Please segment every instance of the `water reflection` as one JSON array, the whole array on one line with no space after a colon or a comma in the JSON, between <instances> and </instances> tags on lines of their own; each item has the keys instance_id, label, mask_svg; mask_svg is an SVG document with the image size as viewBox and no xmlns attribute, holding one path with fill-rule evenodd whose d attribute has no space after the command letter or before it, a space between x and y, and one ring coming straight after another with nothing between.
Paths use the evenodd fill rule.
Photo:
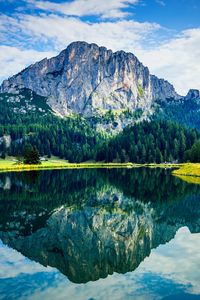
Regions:
<instances>
[{"instance_id":1,"label":"water reflection","mask_svg":"<svg viewBox=\"0 0 200 300\"><path fill-rule=\"evenodd\" d=\"M90 170L44 171L37 173L20 173L0 174L0 206L1 210L0 219L0 237L5 244L20 252L27 257L45 266L54 267L64 274L72 282L80 284L98 280L116 272L122 274L135 270L149 256L153 249L172 240L180 227L187 226L192 233L200 233L200 186L186 183L177 178L171 176L168 171L161 170L139 169L137 170ZM150 263L149 270L153 271L155 264ZM115 279L116 274L106 280Z\"/></svg>"},{"instance_id":2,"label":"water reflection","mask_svg":"<svg viewBox=\"0 0 200 300\"><path fill-rule=\"evenodd\" d=\"M19 253L5 246L0 243L1 252L0 261L0 299L12 300L21 299L36 300L40 299L57 300L71 299L76 300L97 299L95 300L128 299L144 300L171 299L194 299L196 300L200 298L200 288L199 283L200 271L198 265L200 258L200 254L199 250L200 244L200 234L190 234L187 228L181 228L176 234L175 238L166 245L162 245L152 251L150 257L146 258L134 272L130 272L123 275L115 273L109 276L105 279L100 279L94 282L89 282L85 284L75 284L71 282L63 275L50 267L46 268L39 264L27 259Z\"/></svg>"}]
</instances>

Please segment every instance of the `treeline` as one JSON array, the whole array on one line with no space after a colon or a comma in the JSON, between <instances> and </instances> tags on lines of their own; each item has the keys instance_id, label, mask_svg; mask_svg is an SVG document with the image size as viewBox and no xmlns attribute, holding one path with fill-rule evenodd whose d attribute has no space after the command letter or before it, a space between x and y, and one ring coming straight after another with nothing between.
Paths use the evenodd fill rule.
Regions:
<instances>
[{"instance_id":1,"label":"treeline","mask_svg":"<svg viewBox=\"0 0 200 300\"><path fill-rule=\"evenodd\" d=\"M125 128L122 132L108 142L104 144L98 152L96 158L98 161L105 160L109 162L114 160L123 162L128 161L139 163L145 163L178 162L182 162L184 159L184 154L186 150L190 149L199 137L199 133L193 129L187 129L177 124L170 121L165 121L160 120L151 122L145 121L134 126Z\"/></svg>"},{"instance_id":2,"label":"treeline","mask_svg":"<svg viewBox=\"0 0 200 300\"><path fill-rule=\"evenodd\" d=\"M195 128L199 130L200 130L200 101L195 99L190 99L192 100L171 100L159 102L157 103L158 105L155 113L153 117L155 119L157 119L170 120L191 128Z\"/></svg>"},{"instance_id":3,"label":"treeline","mask_svg":"<svg viewBox=\"0 0 200 300\"><path fill-rule=\"evenodd\" d=\"M6 118L6 122L0 126L0 137L2 140L0 147L1 158L7 156L5 155L19 156L23 155L24 150L27 146L31 146L37 149L41 156L48 156L49 158L53 155L62 158L67 159L71 162L81 162L95 157L95 150L102 142L105 138L103 134L99 134L91 127L87 121L78 115L73 117L61 118L55 116L51 114L44 116L35 116L34 114L30 114L15 116L9 121L7 113ZM1 137L8 135L11 137L11 143L9 147L6 147L5 139L1 138Z\"/></svg>"},{"instance_id":4,"label":"treeline","mask_svg":"<svg viewBox=\"0 0 200 300\"><path fill-rule=\"evenodd\" d=\"M80 116L76 116L64 118L60 118L50 114L38 116L35 114L31 113L11 116L13 115L6 114L4 118L1 115L0 138L0 154L3 159L6 155L19 156L23 154L25 147L31 146L39 150L40 156L48 156L49 158L53 155L65 159L69 160L69 162L80 162L90 160L113 162L111 161L122 162L129 161L139 163L157 163L178 161L180 162L184 160L185 151L189 150L200 137L198 131L194 129L187 129L182 126L170 121L159 120L150 122L146 121L142 122L130 127L126 127L123 131L115 136L108 137L107 134L99 133L92 127L88 121ZM9 148L4 138L8 134L11 138L11 142Z\"/></svg>"},{"instance_id":5,"label":"treeline","mask_svg":"<svg viewBox=\"0 0 200 300\"><path fill-rule=\"evenodd\" d=\"M184 157L184 161L195 162L193 163L197 162L200 163L200 140L199 140L195 143L194 144L190 150L186 151Z\"/></svg>"}]
</instances>

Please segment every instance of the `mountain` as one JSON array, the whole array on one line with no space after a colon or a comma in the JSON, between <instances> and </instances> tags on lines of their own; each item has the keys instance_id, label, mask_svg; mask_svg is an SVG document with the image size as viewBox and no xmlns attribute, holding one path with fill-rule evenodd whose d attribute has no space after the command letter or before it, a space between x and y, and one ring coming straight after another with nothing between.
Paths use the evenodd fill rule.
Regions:
<instances>
[{"instance_id":1,"label":"mountain","mask_svg":"<svg viewBox=\"0 0 200 300\"><path fill-rule=\"evenodd\" d=\"M165 100L169 98L180 99L173 86L168 82L155 76L150 74L149 69L142 64L134 54L121 51L113 52L103 47L99 47L95 44L89 44L85 42L73 42L57 56L49 59L46 58L30 66L7 80L4 81L0 88L0 93L13 93L22 88L26 88L32 90L38 95L46 97L49 105L54 111L62 115L66 115L70 113L80 113L86 116L91 115L94 111L117 110L129 109L133 111L140 109L148 111L155 100Z\"/></svg>"},{"instance_id":2,"label":"mountain","mask_svg":"<svg viewBox=\"0 0 200 300\"><path fill-rule=\"evenodd\" d=\"M200 99L200 91L196 89L190 89L188 93L185 98L185 100L193 100Z\"/></svg>"},{"instance_id":3,"label":"mountain","mask_svg":"<svg viewBox=\"0 0 200 300\"><path fill-rule=\"evenodd\" d=\"M7 155L18 156L22 155L27 144L37 148L41 156L49 156L54 155L72 162L78 162L91 160L106 161L131 161L140 163L145 162L183 161L185 151L189 150L199 137L200 121L200 91L191 89L185 97L179 96L172 85L166 81L150 74L148 68L143 66L133 54L120 51L114 53L106 48L83 42L75 42L70 45L57 56L50 59L45 59L30 66L16 75L3 82L0 88L0 155L3 159ZM185 128L171 122L172 121L191 128Z\"/></svg>"},{"instance_id":4,"label":"mountain","mask_svg":"<svg viewBox=\"0 0 200 300\"><path fill-rule=\"evenodd\" d=\"M156 101L154 104L154 113L153 118L156 119L171 120L181 124L187 127L194 128L200 130L200 92L199 90L191 89L186 96L176 100L172 98L167 100L168 101Z\"/></svg>"},{"instance_id":5,"label":"mountain","mask_svg":"<svg viewBox=\"0 0 200 300\"><path fill-rule=\"evenodd\" d=\"M13 113L18 115L20 114L35 113L39 115L45 115L49 112L53 113L50 107L47 103L46 104L47 100L45 97L37 95L36 93L31 90L23 88L18 90L13 93L0 93L0 110L4 115L6 114L10 114L13 116L12 118L14 121L14 118ZM1 118L0 116L0 120L0 121L4 121Z\"/></svg>"}]
</instances>

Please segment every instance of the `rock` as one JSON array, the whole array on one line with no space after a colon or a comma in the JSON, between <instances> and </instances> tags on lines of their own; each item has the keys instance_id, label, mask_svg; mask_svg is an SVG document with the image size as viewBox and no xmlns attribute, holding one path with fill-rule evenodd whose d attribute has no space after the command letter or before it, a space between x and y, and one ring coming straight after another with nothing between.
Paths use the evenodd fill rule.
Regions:
<instances>
[{"instance_id":1,"label":"rock","mask_svg":"<svg viewBox=\"0 0 200 300\"><path fill-rule=\"evenodd\" d=\"M200 98L200 91L196 89L190 89L187 95L185 95L187 96L183 98L186 100L192 100Z\"/></svg>"},{"instance_id":2,"label":"rock","mask_svg":"<svg viewBox=\"0 0 200 300\"><path fill-rule=\"evenodd\" d=\"M4 141L5 143L6 148L9 148L11 144L11 136L9 135L5 135L2 137L0 137L0 146Z\"/></svg>"},{"instance_id":3,"label":"rock","mask_svg":"<svg viewBox=\"0 0 200 300\"><path fill-rule=\"evenodd\" d=\"M171 84L163 79L159 79L155 76L151 75L147 67L144 67L140 61L131 53L127 53L123 51L113 52L103 47L99 47L95 44L89 44L85 42L75 42L71 44L57 56L49 59L45 59L30 66L14 76L4 81L0 88L0 92L8 92L13 93L22 88L27 88L42 96L47 97L48 103L52 109L60 114L65 115L72 113L80 113L86 116L90 115L98 109L105 110L112 109L116 110L127 109L135 110L140 108L146 111L151 107L153 101L158 100L164 100L168 98L180 99L180 98Z\"/></svg>"}]
</instances>

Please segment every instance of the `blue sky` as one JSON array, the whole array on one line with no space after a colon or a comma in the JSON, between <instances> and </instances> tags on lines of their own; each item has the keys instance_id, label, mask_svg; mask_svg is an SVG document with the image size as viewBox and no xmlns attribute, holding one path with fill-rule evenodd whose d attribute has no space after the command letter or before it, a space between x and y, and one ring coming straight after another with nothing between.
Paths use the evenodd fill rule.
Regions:
<instances>
[{"instance_id":1,"label":"blue sky","mask_svg":"<svg viewBox=\"0 0 200 300\"><path fill-rule=\"evenodd\" d=\"M172 30L183 30L188 28L192 28L200 26L200 19L199 15L200 11L200 0L164 0L166 1L159 0L155 1L151 0L150 1L146 1L146 5L137 7L136 15L135 16L137 21L143 22L147 20L150 22L154 22L158 23L163 26Z\"/></svg>"},{"instance_id":2,"label":"blue sky","mask_svg":"<svg viewBox=\"0 0 200 300\"><path fill-rule=\"evenodd\" d=\"M186 94L189 88L200 88L200 17L200 0L194 0L81 0L61 1L29 0L0 0L0 66L1 70L0 81L14 74L30 64L45 57L50 57L57 54L72 41L83 40L105 46L115 51L121 49L134 53L144 64L148 66L153 74L166 79L173 83L179 93Z\"/></svg>"}]
</instances>

